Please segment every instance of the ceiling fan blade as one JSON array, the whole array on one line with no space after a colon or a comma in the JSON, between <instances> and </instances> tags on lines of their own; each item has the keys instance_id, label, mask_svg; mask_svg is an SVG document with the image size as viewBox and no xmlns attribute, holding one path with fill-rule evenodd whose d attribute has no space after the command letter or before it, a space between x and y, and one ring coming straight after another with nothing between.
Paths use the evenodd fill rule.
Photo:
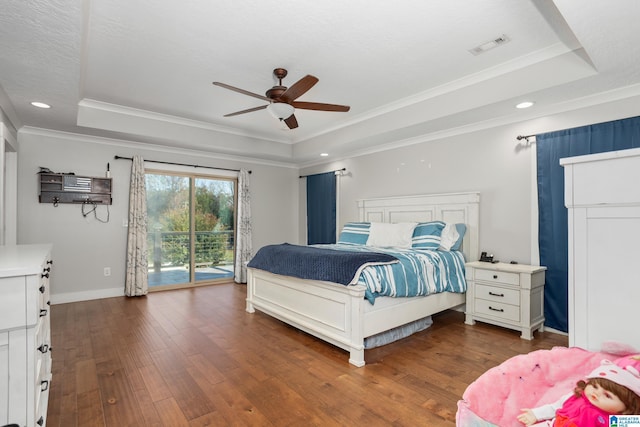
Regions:
<instances>
[{"instance_id":1,"label":"ceiling fan blade","mask_svg":"<svg viewBox=\"0 0 640 427\"><path fill-rule=\"evenodd\" d=\"M298 127L298 123L296 118L295 115L292 114L291 116L286 119L283 120L289 128L289 129L293 129Z\"/></svg>"},{"instance_id":2,"label":"ceiling fan blade","mask_svg":"<svg viewBox=\"0 0 640 427\"><path fill-rule=\"evenodd\" d=\"M325 111L346 112L350 110L349 106L322 103L308 102L303 102L295 101L290 103L294 108L301 109L312 110Z\"/></svg>"},{"instance_id":3,"label":"ceiling fan blade","mask_svg":"<svg viewBox=\"0 0 640 427\"><path fill-rule=\"evenodd\" d=\"M307 75L295 83L284 92L279 98L281 100L288 103L296 99L305 93L315 85L319 81L316 77L311 75Z\"/></svg>"},{"instance_id":4,"label":"ceiling fan blade","mask_svg":"<svg viewBox=\"0 0 640 427\"><path fill-rule=\"evenodd\" d=\"M267 105L263 105L265 106L261 106L252 108L231 113L224 115L224 117L229 117L247 113L261 110L267 108Z\"/></svg>"},{"instance_id":5,"label":"ceiling fan blade","mask_svg":"<svg viewBox=\"0 0 640 427\"><path fill-rule=\"evenodd\" d=\"M270 102L273 100L269 98L268 97L247 91L243 89L242 89L219 82L213 82L213 85L219 86L230 90L250 96Z\"/></svg>"}]
</instances>

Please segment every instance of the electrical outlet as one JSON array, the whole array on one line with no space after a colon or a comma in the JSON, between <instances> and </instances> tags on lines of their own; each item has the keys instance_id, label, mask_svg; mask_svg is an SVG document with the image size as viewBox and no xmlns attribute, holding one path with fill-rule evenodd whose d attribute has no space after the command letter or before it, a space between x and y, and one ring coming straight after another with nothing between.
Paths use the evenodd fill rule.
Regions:
<instances>
[{"instance_id":1,"label":"electrical outlet","mask_svg":"<svg viewBox=\"0 0 640 427\"><path fill-rule=\"evenodd\" d=\"M104 276L107 277L111 275L111 271L110 267L105 267L104 270Z\"/></svg>"}]
</instances>

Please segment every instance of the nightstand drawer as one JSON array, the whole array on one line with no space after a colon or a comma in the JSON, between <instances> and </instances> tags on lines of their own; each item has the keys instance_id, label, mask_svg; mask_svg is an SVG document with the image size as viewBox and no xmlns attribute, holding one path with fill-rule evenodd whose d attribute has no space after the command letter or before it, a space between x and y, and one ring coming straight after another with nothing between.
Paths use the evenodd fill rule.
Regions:
<instances>
[{"instance_id":1,"label":"nightstand drawer","mask_svg":"<svg viewBox=\"0 0 640 427\"><path fill-rule=\"evenodd\" d=\"M475 279L483 281L499 283L517 286L519 286L519 274L517 273L498 271L493 270L475 269Z\"/></svg>"},{"instance_id":2,"label":"nightstand drawer","mask_svg":"<svg viewBox=\"0 0 640 427\"><path fill-rule=\"evenodd\" d=\"M518 306L480 299L476 299L474 308L476 313L482 315L489 316L502 319L516 322L520 322L520 307Z\"/></svg>"},{"instance_id":3,"label":"nightstand drawer","mask_svg":"<svg viewBox=\"0 0 640 427\"><path fill-rule=\"evenodd\" d=\"M477 284L475 289L476 295L475 293L476 298L492 301L519 306L520 304L520 291L516 289L508 289L487 285Z\"/></svg>"}]
</instances>

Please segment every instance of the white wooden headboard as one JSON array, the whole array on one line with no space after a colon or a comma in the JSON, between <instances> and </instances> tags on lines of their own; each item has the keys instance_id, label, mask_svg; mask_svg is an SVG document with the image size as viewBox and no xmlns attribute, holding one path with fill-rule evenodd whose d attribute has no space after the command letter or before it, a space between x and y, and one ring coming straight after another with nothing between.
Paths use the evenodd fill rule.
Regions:
<instances>
[{"instance_id":1,"label":"white wooden headboard","mask_svg":"<svg viewBox=\"0 0 640 427\"><path fill-rule=\"evenodd\" d=\"M359 220L369 222L386 222L390 223L407 222L425 222L439 220L451 223L464 223L468 228L463 240L462 250L467 261L474 261L479 259L479 214L480 192L468 192L466 193L453 193L391 197L358 200Z\"/></svg>"}]
</instances>

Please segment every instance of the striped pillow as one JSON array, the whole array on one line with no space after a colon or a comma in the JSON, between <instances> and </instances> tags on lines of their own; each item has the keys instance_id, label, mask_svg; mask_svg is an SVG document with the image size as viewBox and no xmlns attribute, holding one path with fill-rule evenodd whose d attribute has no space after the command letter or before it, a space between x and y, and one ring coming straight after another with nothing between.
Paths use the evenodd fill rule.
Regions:
<instances>
[{"instance_id":1,"label":"striped pillow","mask_svg":"<svg viewBox=\"0 0 640 427\"><path fill-rule=\"evenodd\" d=\"M369 222L347 222L344 226L339 236L338 243L342 244L361 245L366 245L369 236L370 224Z\"/></svg>"},{"instance_id":2,"label":"striped pillow","mask_svg":"<svg viewBox=\"0 0 640 427\"><path fill-rule=\"evenodd\" d=\"M439 250L448 251L457 251L461 249L462 244L464 236L466 232L466 225L461 223L456 224L448 224L442 232L441 237L441 241L440 245Z\"/></svg>"},{"instance_id":3,"label":"striped pillow","mask_svg":"<svg viewBox=\"0 0 640 427\"><path fill-rule=\"evenodd\" d=\"M459 236L457 240L450 249L451 250L460 250L460 249L462 245L463 239L467 229L466 225L461 223L457 223L459 224L455 224L455 226Z\"/></svg>"},{"instance_id":4,"label":"striped pillow","mask_svg":"<svg viewBox=\"0 0 640 427\"><path fill-rule=\"evenodd\" d=\"M441 240L441 234L446 224L442 221L432 221L430 222L424 222L420 223L415 227L412 239L412 248L417 249L436 250L439 248Z\"/></svg>"}]
</instances>

